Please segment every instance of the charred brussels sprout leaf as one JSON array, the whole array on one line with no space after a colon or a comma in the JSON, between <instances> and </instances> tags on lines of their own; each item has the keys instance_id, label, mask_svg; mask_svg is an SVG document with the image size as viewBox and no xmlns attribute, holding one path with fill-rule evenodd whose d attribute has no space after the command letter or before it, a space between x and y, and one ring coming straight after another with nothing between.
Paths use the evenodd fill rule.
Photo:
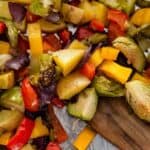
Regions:
<instances>
[{"instance_id":1,"label":"charred brussels sprout leaf","mask_svg":"<svg viewBox=\"0 0 150 150\"><path fill-rule=\"evenodd\" d=\"M99 96L114 97L120 97L125 95L125 91L123 86L117 82L113 80L109 79L104 76L96 76L93 81L92 85L96 90L99 95Z\"/></svg>"}]
</instances>

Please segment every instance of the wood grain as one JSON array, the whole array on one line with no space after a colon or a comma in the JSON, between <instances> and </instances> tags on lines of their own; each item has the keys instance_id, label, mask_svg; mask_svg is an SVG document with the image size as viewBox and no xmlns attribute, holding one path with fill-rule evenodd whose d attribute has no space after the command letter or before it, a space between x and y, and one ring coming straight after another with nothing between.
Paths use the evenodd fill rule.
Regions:
<instances>
[{"instance_id":1,"label":"wood grain","mask_svg":"<svg viewBox=\"0 0 150 150\"><path fill-rule=\"evenodd\" d=\"M90 124L98 133L117 146L121 149L124 150L149 150L150 148L150 124L146 123L143 121L137 118L137 116L133 113L124 99L109 99L105 99L101 98L104 100L100 100L98 108L96 113Z\"/></svg>"}]
</instances>

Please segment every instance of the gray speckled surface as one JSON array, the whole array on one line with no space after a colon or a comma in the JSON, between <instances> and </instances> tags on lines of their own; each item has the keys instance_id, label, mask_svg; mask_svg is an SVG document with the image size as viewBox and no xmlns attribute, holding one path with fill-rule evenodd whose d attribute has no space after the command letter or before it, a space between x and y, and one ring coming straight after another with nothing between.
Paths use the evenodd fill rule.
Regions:
<instances>
[{"instance_id":1,"label":"gray speckled surface","mask_svg":"<svg viewBox=\"0 0 150 150\"><path fill-rule=\"evenodd\" d=\"M62 149L65 150L74 150L74 149L71 144L80 132L86 125L86 123L84 122L69 116L66 111L66 108L61 109L55 108L55 111L57 116L65 129L69 136L69 140L61 145ZM97 135L94 139L92 143L89 146L88 150L117 150L117 148L111 144L99 135Z\"/></svg>"}]
</instances>

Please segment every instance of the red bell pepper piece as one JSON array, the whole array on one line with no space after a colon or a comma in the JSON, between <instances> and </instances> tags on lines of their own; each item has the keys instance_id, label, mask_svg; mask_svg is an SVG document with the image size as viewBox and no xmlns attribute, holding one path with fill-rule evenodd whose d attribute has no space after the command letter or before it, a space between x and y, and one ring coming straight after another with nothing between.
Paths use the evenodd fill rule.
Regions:
<instances>
[{"instance_id":1,"label":"red bell pepper piece","mask_svg":"<svg viewBox=\"0 0 150 150\"><path fill-rule=\"evenodd\" d=\"M77 32L77 39L80 41L86 39L92 35L93 35L93 33L89 28L81 27L80 27Z\"/></svg>"},{"instance_id":2,"label":"red bell pepper piece","mask_svg":"<svg viewBox=\"0 0 150 150\"><path fill-rule=\"evenodd\" d=\"M46 150L61 150L60 146L56 143L55 142L51 142L47 145Z\"/></svg>"},{"instance_id":3,"label":"red bell pepper piece","mask_svg":"<svg viewBox=\"0 0 150 150\"><path fill-rule=\"evenodd\" d=\"M55 99L54 97L51 101L53 105L59 108L63 108L64 106L64 104L62 100L60 100L57 96Z\"/></svg>"},{"instance_id":4,"label":"red bell pepper piece","mask_svg":"<svg viewBox=\"0 0 150 150\"><path fill-rule=\"evenodd\" d=\"M70 32L66 29L62 31L59 33L60 39L64 42L62 43L67 44L69 41L71 37L71 32Z\"/></svg>"},{"instance_id":5,"label":"red bell pepper piece","mask_svg":"<svg viewBox=\"0 0 150 150\"><path fill-rule=\"evenodd\" d=\"M128 19L127 13L126 15L124 12L123 12L119 10L111 9L109 9L108 12L108 19L109 21L117 23L122 31L125 31L126 29L125 24Z\"/></svg>"},{"instance_id":6,"label":"red bell pepper piece","mask_svg":"<svg viewBox=\"0 0 150 150\"><path fill-rule=\"evenodd\" d=\"M94 78L95 74L95 69L96 69L94 65L91 63L87 62L87 64L86 62L80 70L80 74L81 73L91 80Z\"/></svg>"},{"instance_id":7,"label":"red bell pepper piece","mask_svg":"<svg viewBox=\"0 0 150 150\"><path fill-rule=\"evenodd\" d=\"M114 22L110 22L108 29L108 37L110 42L112 42L116 37L120 36L124 36L125 34L125 32L121 30L120 26L116 23Z\"/></svg>"},{"instance_id":8,"label":"red bell pepper piece","mask_svg":"<svg viewBox=\"0 0 150 150\"><path fill-rule=\"evenodd\" d=\"M2 22L0 22L0 34L4 33L5 29L6 29L6 25Z\"/></svg>"},{"instance_id":9,"label":"red bell pepper piece","mask_svg":"<svg viewBox=\"0 0 150 150\"><path fill-rule=\"evenodd\" d=\"M56 36L55 34L50 34L46 36L43 38L43 41L46 42L47 46L45 47L46 50L46 47L48 48L48 44L50 49L50 50L54 51L59 50L62 48L61 42L60 41ZM44 45L45 43L42 44Z\"/></svg>"},{"instance_id":10,"label":"red bell pepper piece","mask_svg":"<svg viewBox=\"0 0 150 150\"><path fill-rule=\"evenodd\" d=\"M90 28L95 31L103 32L104 30L104 25L100 20L94 19L90 22Z\"/></svg>"},{"instance_id":11,"label":"red bell pepper piece","mask_svg":"<svg viewBox=\"0 0 150 150\"><path fill-rule=\"evenodd\" d=\"M27 11L26 15L26 19L27 23L30 23L37 22L37 19L38 21L41 17L32 13L28 11Z\"/></svg>"},{"instance_id":12,"label":"red bell pepper piece","mask_svg":"<svg viewBox=\"0 0 150 150\"><path fill-rule=\"evenodd\" d=\"M10 139L7 145L8 150L20 150L28 141L31 135L32 131L34 127L34 121L30 119L25 117L20 124L20 125L17 130L15 135Z\"/></svg>"},{"instance_id":13,"label":"red bell pepper piece","mask_svg":"<svg viewBox=\"0 0 150 150\"><path fill-rule=\"evenodd\" d=\"M59 121L54 112L53 108L51 104L49 104L48 107L48 112L50 120L51 121L54 132L54 137L56 142L61 143L67 140L68 136L66 132Z\"/></svg>"},{"instance_id":14,"label":"red bell pepper piece","mask_svg":"<svg viewBox=\"0 0 150 150\"><path fill-rule=\"evenodd\" d=\"M24 102L25 108L30 111L33 112L35 112L39 110L39 100L37 94L31 85L29 81L29 78L25 78L22 82L21 89Z\"/></svg>"}]
</instances>

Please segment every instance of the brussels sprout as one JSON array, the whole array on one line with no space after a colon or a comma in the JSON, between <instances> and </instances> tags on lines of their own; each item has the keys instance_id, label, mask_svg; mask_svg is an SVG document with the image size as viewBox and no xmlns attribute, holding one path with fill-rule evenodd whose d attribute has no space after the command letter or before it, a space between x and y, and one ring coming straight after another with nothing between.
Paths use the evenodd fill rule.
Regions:
<instances>
[{"instance_id":1,"label":"brussels sprout","mask_svg":"<svg viewBox=\"0 0 150 150\"><path fill-rule=\"evenodd\" d=\"M140 118L149 122L150 122L150 83L146 83L138 80L134 80L134 81L127 82L125 86L126 88L126 97L127 101L139 118Z\"/></svg>"},{"instance_id":2,"label":"brussels sprout","mask_svg":"<svg viewBox=\"0 0 150 150\"><path fill-rule=\"evenodd\" d=\"M93 81L92 85L96 90L99 95L99 96L114 97L120 97L125 95L125 91L123 85L122 85L119 83L113 80L109 79L104 76L96 76Z\"/></svg>"}]
</instances>

